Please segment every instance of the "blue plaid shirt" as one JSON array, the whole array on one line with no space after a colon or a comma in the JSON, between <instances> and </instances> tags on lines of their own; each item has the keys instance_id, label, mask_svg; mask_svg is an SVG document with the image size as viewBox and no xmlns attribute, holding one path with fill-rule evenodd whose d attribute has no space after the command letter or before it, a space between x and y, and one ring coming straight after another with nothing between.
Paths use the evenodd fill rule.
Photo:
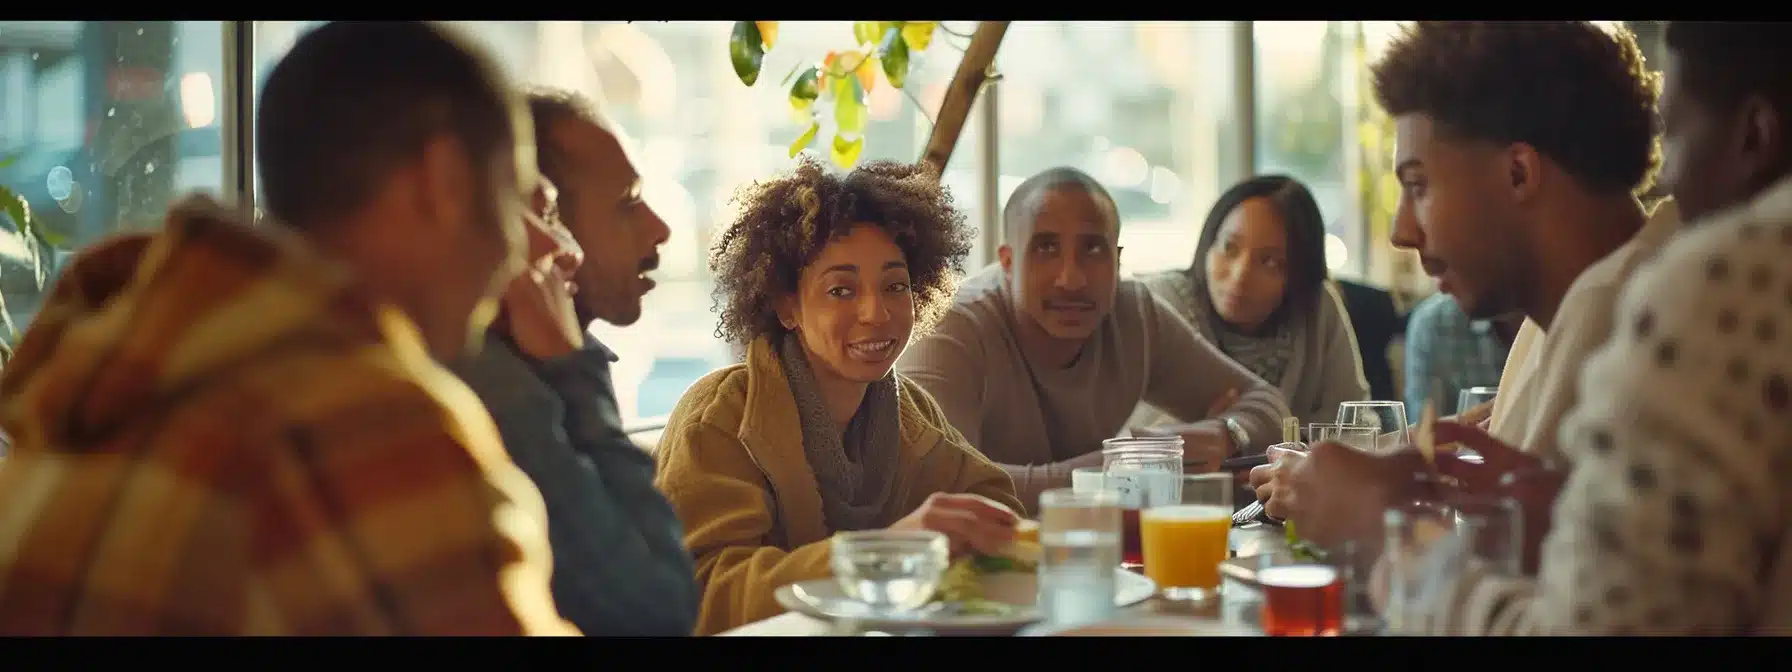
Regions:
<instances>
[{"instance_id":1,"label":"blue plaid shirt","mask_svg":"<svg viewBox=\"0 0 1792 672\"><path fill-rule=\"evenodd\" d=\"M1510 345L1501 339L1490 320L1471 320L1451 296L1439 292L1420 302L1410 313L1405 340L1404 394L1408 417L1413 423L1433 391L1434 381L1440 381L1444 397L1435 401L1440 416L1451 415L1463 409L1456 409L1458 393L1465 388L1498 385Z\"/></svg>"}]
</instances>

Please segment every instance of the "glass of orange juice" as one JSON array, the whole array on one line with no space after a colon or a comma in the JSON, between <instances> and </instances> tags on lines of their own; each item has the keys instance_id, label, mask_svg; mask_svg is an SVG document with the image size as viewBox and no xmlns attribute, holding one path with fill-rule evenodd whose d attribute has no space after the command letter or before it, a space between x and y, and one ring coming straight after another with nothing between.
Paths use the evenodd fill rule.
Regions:
<instances>
[{"instance_id":1,"label":"glass of orange juice","mask_svg":"<svg viewBox=\"0 0 1792 672\"><path fill-rule=\"evenodd\" d=\"M1228 539L1231 528L1233 480L1230 472L1182 475L1178 503L1154 506L1142 512L1140 528L1144 561L1144 574L1158 584L1164 597L1174 600L1199 600L1217 596L1221 582L1218 566L1227 559L1229 550Z\"/></svg>"}]
</instances>

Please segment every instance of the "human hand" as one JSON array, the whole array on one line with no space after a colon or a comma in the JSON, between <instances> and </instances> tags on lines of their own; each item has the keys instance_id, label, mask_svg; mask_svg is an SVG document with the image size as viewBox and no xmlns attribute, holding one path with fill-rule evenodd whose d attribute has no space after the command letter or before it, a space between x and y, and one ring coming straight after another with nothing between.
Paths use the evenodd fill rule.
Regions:
<instances>
[{"instance_id":1,"label":"human hand","mask_svg":"<svg viewBox=\"0 0 1792 672\"><path fill-rule=\"evenodd\" d=\"M1212 402L1207 410L1205 418L1215 418L1231 408L1238 401L1240 394L1237 389L1228 389Z\"/></svg>"},{"instance_id":2,"label":"human hand","mask_svg":"<svg viewBox=\"0 0 1792 672\"><path fill-rule=\"evenodd\" d=\"M1439 453L1437 465L1439 472L1455 478L1466 492L1476 495L1511 498L1517 502L1523 515L1524 544L1523 561L1526 572L1535 571L1540 558L1541 543L1553 523L1553 505L1570 473L1501 441L1479 428L1440 421L1433 429L1438 443L1457 442L1476 452L1481 458L1479 463L1467 461L1451 453Z\"/></svg>"},{"instance_id":3,"label":"human hand","mask_svg":"<svg viewBox=\"0 0 1792 672\"><path fill-rule=\"evenodd\" d=\"M1128 432L1134 437L1157 438L1179 437L1183 439L1184 461L1183 472L1191 474L1218 472L1220 464L1231 452L1231 438L1219 420L1208 420L1187 425L1148 427L1131 427Z\"/></svg>"},{"instance_id":4,"label":"human hand","mask_svg":"<svg viewBox=\"0 0 1792 672\"><path fill-rule=\"evenodd\" d=\"M1192 474L1209 473L1218 471L1222 462L1232 451L1232 439L1219 420L1207 420L1184 428L1179 435L1183 440L1183 473Z\"/></svg>"},{"instance_id":5,"label":"human hand","mask_svg":"<svg viewBox=\"0 0 1792 672\"><path fill-rule=\"evenodd\" d=\"M571 274L580 261L549 229L553 223L532 216L527 218L529 265L525 271L511 281L501 300L504 310L504 326L523 354L538 361L567 354L583 346L583 331L578 322L571 297L576 290L571 281Z\"/></svg>"},{"instance_id":6,"label":"human hand","mask_svg":"<svg viewBox=\"0 0 1792 672\"><path fill-rule=\"evenodd\" d=\"M1015 539L1019 516L1002 505L984 497L972 494L933 493L917 509L890 526L891 530L933 530L946 535L951 545L952 553L955 557L968 549L987 555L997 554Z\"/></svg>"},{"instance_id":7,"label":"human hand","mask_svg":"<svg viewBox=\"0 0 1792 672\"><path fill-rule=\"evenodd\" d=\"M1249 482L1256 494L1259 501L1263 503L1266 516L1277 519L1283 519L1286 514L1283 500L1276 497L1279 483L1285 482L1294 464L1305 457L1305 452L1296 450L1283 450L1273 447L1269 450L1272 462L1252 469L1249 475Z\"/></svg>"},{"instance_id":8,"label":"human hand","mask_svg":"<svg viewBox=\"0 0 1792 672\"><path fill-rule=\"evenodd\" d=\"M1386 455L1376 455L1330 441L1314 445L1303 459L1285 461L1278 466L1286 469L1274 479L1273 498L1282 517L1298 525L1302 538L1328 548L1336 548L1347 542L1356 542L1363 548L1378 548L1384 510L1395 500L1413 494L1417 474L1425 469L1422 457L1414 449Z\"/></svg>"}]
</instances>

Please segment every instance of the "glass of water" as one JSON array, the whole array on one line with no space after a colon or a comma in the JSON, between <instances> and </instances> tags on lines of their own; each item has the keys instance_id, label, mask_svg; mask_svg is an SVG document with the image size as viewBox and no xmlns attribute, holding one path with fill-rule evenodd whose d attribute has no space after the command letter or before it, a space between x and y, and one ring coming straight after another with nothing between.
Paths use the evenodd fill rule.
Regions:
<instances>
[{"instance_id":1,"label":"glass of water","mask_svg":"<svg viewBox=\"0 0 1792 672\"><path fill-rule=\"evenodd\" d=\"M1078 492L1099 491L1105 489L1104 478L1104 470L1100 467L1080 467L1073 470L1071 479L1072 489Z\"/></svg>"},{"instance_id":2,"label":"glass of water","mask_svg":"<svg viewBox=\"0 0 1792 672\"><path fill-rule=\"evenodd\" d=\"M1365 452L1375 452L1380 438L1375 427L1347 424L1323 423L1313 423L1308 426L1309 441L1314 444L1327 441L1340 443Z\"/></svg>"},{"instance_id":3,"label":"glass of water","mask_svg":"<svg viewBox=\"0 0 1792 672\"><path fill-rule=\"evenodd\" d=\"M1043 554L1038 570L1038 605L1041 617L1047 623L1059 625L1085 624L1109 619L1115 612L1116 575L1121 563L1121 507L1118 493L1110 490L1079 491L1072 489L1053 489L1040 494L1040 537Z\"/></svg>"},{"instance_id":4,"label":"glass of water","mask_svg":"<svg viewBox=\"0 0 1792 672\"><path fill-rule=\"evenodd\" d=\"M886 530L838 532L832 538L830 564L835 578L847 596L866 605L879 614L891 614L913 610L926 604L932 597L949 563L949 542L944 534L929 530L908 531Z\"/></svg>"},{"instance_id":5,"label":"glass of water","mask_svg":"<svg viewBox=\"0 0 1792 672\"><path fill-rule=\"evenodd\" d=\"M1498 391L1498 387L1488 386L1475 386L1460 389L1455 413L1462 413L1476 406L1493 401Z\"/></svg>"},{"instance_id":6,"label":"glass of water","mask_svg":"<svg viewBox=\"0 0 1792 672\"><path fill-rule=\"evenodd\" d=\"M1390 628L1398 634L1420 634L1430 629L1431 621L1447 601L1446 591L1470 562L1498 576L1518 576L1521 569L1523 534L1521 513L1516 501L1508 498L1455 495L1432 500L1414 501L1388 509L1384 515L1387 536L1384 551L1389 561L1389 590L1387 614Z\"/></svg>"},{"instance_id":7,"label":"glass of water","mask_svg":"<svg viewBox=\"0 0 1792 672\"><path fill-rule=\"evenodd\" d=\"M1371 428L1376 434L1376 439L1372 452L1383 454L1395 451L1411 442L1404 403L1397 401L1351 401L1340 404L1337 420L1337 424Z\"/></svg>"}]
</instances>

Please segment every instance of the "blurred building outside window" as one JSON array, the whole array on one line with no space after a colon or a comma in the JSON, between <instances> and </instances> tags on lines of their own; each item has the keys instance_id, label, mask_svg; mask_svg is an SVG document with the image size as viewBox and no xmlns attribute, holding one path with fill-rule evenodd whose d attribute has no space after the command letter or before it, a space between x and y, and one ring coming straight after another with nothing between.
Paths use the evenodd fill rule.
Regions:
<instances>
[{"instance_id":1,"label":"blurred building outside window","mask_svg":"<svg viewBox=\"0 0 1792 672\"><path fill-rule=\"evenodd\" d=\"M173 199L195 189L223 196L222 108L224 75L224 22L193 21L0 21L0 165L0 182L29 206L38 236L24 236L12 217L0 217L0 291L9 323L21 333L38 310L48 288L73 252L112 233L158 226ZM14 333L0 333L7 343L17 342Z\"/></svg>"}]
</instances>

